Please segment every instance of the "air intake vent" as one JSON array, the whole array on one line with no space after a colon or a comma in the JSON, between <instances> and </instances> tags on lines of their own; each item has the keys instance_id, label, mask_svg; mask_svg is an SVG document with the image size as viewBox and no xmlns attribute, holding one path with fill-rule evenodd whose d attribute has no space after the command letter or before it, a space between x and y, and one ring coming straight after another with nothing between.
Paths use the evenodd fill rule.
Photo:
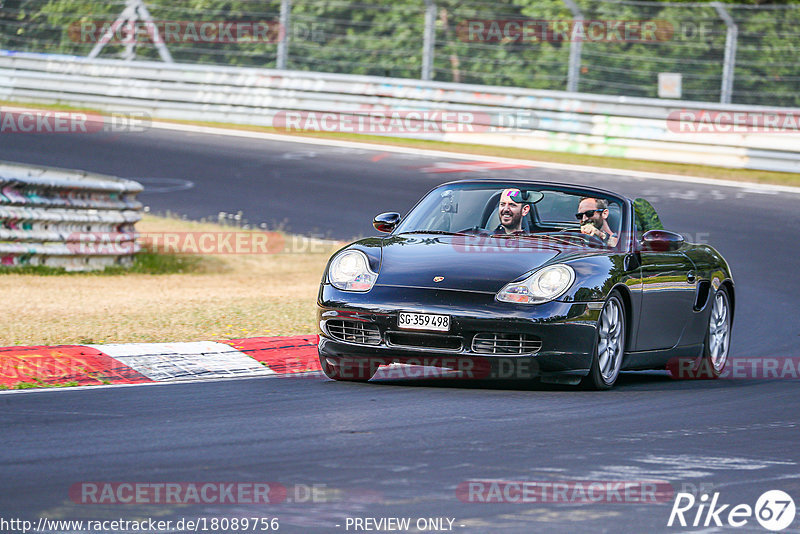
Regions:
<instances>
[{"instance_id":1,"label":"air intake vent","mask_svg":"<svg viewBox=\"0 0 800 534\"><path fill-rule=\"evenodd\" d=\"M341 320L327 320L326 325L329 334L336 339L352 343L371 345L378 345L381 341L380 331L376 325L359 321Z\"/></svg>"},{"instance_id":2,"label":"air intake vent","mask_svg":"<svg viewBox=\"0 0 800 534\"><path fill-rule=\"evenodd\" d=\"M392 331L387 333L387 339L388 343L394 346L401 346L432 349L455 351L460 351L462 347L462 338L457 336L422 333L416 333Z\"/></svg>"},{"instance_id":3,"label":"air intake vent","mask_svg":"<svg viewBox=\"0 0 800 534\"><path fill-rule=\"evenodd\" d=\"M532 354L537 352L541 349L542 343L538 337L526 334L492 333L479 333L474 336L472 344L472 351L476 353L485 354L512 355Z\"/></svg>"},{"instance_id":4,"label":"air intake vent","mask_svg":"<svg viewBox=\"0 0 800 534\"><path fill-rule=\"evenodd\" d=\"M705 307L710 293L711 283L709 280L702 280L697 284L696 302L695 300L694 310L698 311Z\"/></svg>"}]
</instances>

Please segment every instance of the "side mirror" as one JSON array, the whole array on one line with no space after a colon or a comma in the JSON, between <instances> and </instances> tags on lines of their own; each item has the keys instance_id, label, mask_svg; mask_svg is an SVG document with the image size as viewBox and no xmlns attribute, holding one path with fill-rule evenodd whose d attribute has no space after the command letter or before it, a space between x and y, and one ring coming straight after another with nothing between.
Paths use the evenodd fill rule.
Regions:
<instances>
[{"instance_id":1,"label":"side mirror","mask_svg":"<svg viewBox=\"0 0 800 534\"><path fill-rule=\"evenodd\" d=\"M377 231L391 233L401 220L400 214L395 212L387 212L375 216L373 220L373 225Z\"/></svg>"},{"instance_id":2,"label":"side mirror","mask_svg":"<svg viewBox=\"0 0 800 534\"><path fill-rule=\"evenodd\" d=\"M648 251L660 252L673 251L679 249L684 243L684 238L679 234L666 230L655 229L643 233L641 244L642 249Z\"/></svg>"}]
</instances>

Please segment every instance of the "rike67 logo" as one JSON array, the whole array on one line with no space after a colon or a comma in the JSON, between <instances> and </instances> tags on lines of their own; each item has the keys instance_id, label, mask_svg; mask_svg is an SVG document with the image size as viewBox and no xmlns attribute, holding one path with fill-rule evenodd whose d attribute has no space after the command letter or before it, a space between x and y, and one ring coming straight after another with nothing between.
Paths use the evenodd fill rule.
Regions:
<instances>
[{"instance_id":1,"label":"rike67 logo","mask_svg":"<svg viewBox=\"0 0 800 534\"><path fill-rule=\"evenodd\" d=\"M749 524L753 518L765 529L776 532L786 529L795 521L796 508L792 497L782 490L769 490L762 494L757 500L754 507L744 503L735 505L719 503L719 492L714 492L709 501L709 496L704 494L699 499L695 499L694 495L682 492L677 494L666 526L695 527L743 527Z\"/></svg>"}]
</instances>

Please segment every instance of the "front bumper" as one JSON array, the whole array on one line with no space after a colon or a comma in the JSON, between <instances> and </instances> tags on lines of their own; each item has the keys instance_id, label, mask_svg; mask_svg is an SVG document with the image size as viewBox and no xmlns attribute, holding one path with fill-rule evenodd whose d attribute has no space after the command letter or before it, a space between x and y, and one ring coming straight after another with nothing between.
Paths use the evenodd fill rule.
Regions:
<instances>
[{"instance_id":1,"label":"front bumper","mask_svg":"<svg viewBox=\"0 0 800 534\"><path fill-rule=\"evenodd\" d=\"M497 302L493 294L473 292L385 286L376 286L366 293L345 292L323 284L318 299L318 318L320 330L319 354L332 362L370 360L374 366L396 362L474 370L479 375L492 368L495 377L497 369L503 367L520 375L546 376L555 374L586 375L590 369L597 332L598 303L551 302L538 305L525 305ZM497 334L502 337L524 335L526 339L538 340L541 345L535 350L517 354L487 352L485 344L474 343L476 334ZM406 330L398 328L398 312L430 313L450 316L449 332L429 332ZM353 341L353 336L345 336L330 327L342 321L368 328L374 333L367 340Z\"/></svg>"}]
</instances>

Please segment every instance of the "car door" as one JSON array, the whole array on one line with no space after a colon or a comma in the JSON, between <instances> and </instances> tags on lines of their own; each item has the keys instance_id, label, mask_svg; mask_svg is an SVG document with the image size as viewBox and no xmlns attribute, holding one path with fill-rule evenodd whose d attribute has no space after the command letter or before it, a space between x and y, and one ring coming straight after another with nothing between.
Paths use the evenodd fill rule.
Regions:
<instances>
[{"instance_id":1,"label":"car door","mask_svg":"<svg viewBox=\"0 0 800 534\"><path fill-rule=\"evenodd\" d=\"M684 253L679 250L661 252L641 251L641 280L642 300L636 350L651 350L671 348L679 342L682 333L692 315L696 292L696 278L694 265Z\"/></svg>"},{"instance_id":2,"label":"car door","mask_svg":"<svg viewBox=\"0 0 800 534\"><path fill-rule=\"evenodd\" d=\"M641 267L641 309L635 350L640 351L672 348L677 344L692 314L696 296L697 277L695 265L685 253L686 245L679 249L665 251L639 250L639 259ZM634 202L635 212L634 217L636 232L636 242L641 243L642 234L648 230L663 229L660 219L651 204L643 199L638 199Z\"/></svg>"}]
</instances>

